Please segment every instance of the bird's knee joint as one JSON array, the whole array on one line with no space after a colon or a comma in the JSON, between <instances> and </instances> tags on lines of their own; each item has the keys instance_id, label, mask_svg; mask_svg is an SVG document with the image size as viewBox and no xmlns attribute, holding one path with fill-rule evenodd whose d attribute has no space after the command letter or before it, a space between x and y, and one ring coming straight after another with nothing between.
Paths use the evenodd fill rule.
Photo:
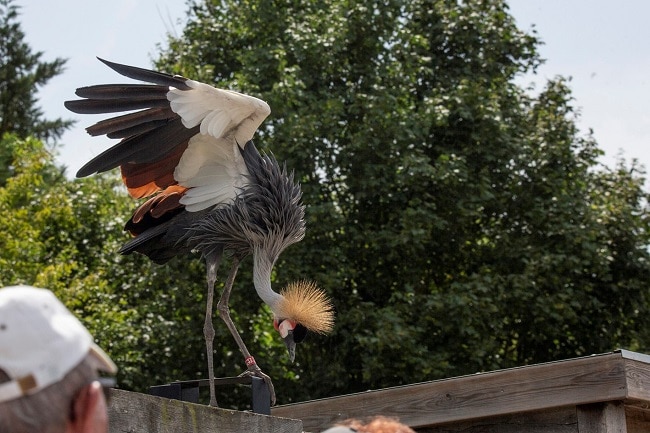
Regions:
<instances>
[{"instance_id":1,"label":"bird's knee joint","mask_svg":"<svg viewBox=\"0 0 650 433\"><path fill-rule=\"evenodd\" d=\"M222 318L225 317L229 317L229 309L228 305L220 303L218 303L216 308L218 313Z\"/></svg>"},{"instance_id":2,"label":"bird's knee joint","mask_svg":"<svg viewBox=\"0 0 650 433\"><path fill-rule=\"evenodd\" d=\"M204 326L203 333L204 331L204 337L207 339L214 339L215 333L215 331L213 326L211 322L206 322Z\"/></svg>"}]
</instances>

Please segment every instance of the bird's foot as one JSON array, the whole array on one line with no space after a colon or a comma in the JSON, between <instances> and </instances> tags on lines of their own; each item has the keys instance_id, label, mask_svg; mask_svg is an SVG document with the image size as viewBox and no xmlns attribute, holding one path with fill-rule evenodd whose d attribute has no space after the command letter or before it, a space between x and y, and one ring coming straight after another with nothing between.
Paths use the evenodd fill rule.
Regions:
<instances>
[{"instance_id":1,"label":"bird's foot","mask_svg":"<svg viewBox=\"0 0 650 433\"><path fill-rule=\"evenodd\" d=\"M264 373L256 363L253 357L251 356L245 359L247 370L240 374L239 377L258 377L264 380L268 387L270 396L270 403L273 407L276 403L276 397L273 384L271 379L268 375Z\"/></svg>"}]
</instances>

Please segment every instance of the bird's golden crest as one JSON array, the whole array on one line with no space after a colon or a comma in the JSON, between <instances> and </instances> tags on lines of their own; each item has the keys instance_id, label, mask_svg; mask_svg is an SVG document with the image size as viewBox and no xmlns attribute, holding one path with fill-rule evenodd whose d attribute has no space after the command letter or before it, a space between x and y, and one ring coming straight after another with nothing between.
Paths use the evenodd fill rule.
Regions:
<instances>
[{"instance_id":1,"label":"bird's golden crest","mask_svg":"<svg viewBox=\"0 0 650 433\"><path fill-rule=\"evenodd\" d=\"M317 333L324 334L331 332L334 324L334 313L331 301L324 291L318 288L315 283L308 281L298 281L289 284L280 292L283 298L278 307L278 313L281 318L293 320L307 328L309 330Z\"/></svg>"}]
</instances>

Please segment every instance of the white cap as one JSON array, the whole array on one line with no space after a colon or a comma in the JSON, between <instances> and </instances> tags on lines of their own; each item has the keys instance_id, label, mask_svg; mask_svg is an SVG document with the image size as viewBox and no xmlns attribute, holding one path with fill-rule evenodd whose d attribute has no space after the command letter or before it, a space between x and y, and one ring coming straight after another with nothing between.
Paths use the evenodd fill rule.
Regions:
<instances>
[{"instance_id":1,"label":"white cap","mask_svg":"<svg viewBox=\"0 0 650 433\"><path fill-rule=\"evenodd\" d=\"M13 286L0 289L0 368L11 378L9 382L0 383L0 402L11 400L36 392L59 381L85 358L90 352L97 361L96 369L113 374L117 373L117 368L111 359L94 343L91 335L81 323L54 295L51 291L27 286Z\"/></svg>"},{"instance_id":2,"label":"white cap","mask_svg":"<svg viewBox=\"0 0 650 433\"><path fill-rule=\"evenodd\" d=\"M323 433L354 433L358 431L350 427L344 426L334 426L322 432Z\"/></svg>"}]
</instances>

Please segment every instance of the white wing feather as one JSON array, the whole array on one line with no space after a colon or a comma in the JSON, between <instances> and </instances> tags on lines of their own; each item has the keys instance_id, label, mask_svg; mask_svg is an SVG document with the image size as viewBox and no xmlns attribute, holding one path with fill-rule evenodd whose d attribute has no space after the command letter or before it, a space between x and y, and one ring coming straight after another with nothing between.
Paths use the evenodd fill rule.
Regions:
<instances>
[{"instance_id":1,"label":"white wing feather","mask_svg":"<svg viewBox=\"0 0 650 433\"><path fill-rule=\"evenodd\" d=\"M181 200L181 204L185 205L187 210L191 212L202 210L217 204L232 201L247 181L248 171L237 145L233 140L217 139L209 135L198 134L191 138L187 149L181 158L174 172L174 177L181 186L189 188Z\"/></svg>"},{"instance_id":2,"label":"white wing feather","mask_svg":"<svg viewBox=\"0 0 650 433\"><path fill-rule=\"evenodd\" d=\"M191 128L200 124L200 132L218 138L233 136L237 142L242 145L252 138L255 132L264 119L270 114L270 108L266 102L254 97L227 90L218 89L206 84L187 79L186 83L192 90L182 90L171 88L167 95L172 110L182 118L184 126Z\"/></svg>"},{"instance_id":3,"label":"white wing feather","mask_svg":"<svg viewBox=\"0 0 650 433\"><path fill-rule=\"evenodd\" d=\"M180 116L185 127L192 128L200 124L200 133L190 139L187 150L183 154L174 172L174 177L180 185L189 188L180 201L191 212L202 210L220 203L226 203L233 200L246 182L248 171L239 150L239 145L243 146L250 140L261 123L270 113L270 107L263 101L254 97L216 88L189 79L186 83L192 88L184 91L172 88L167 94L172 110Z\"/></svg>"}]
</instances>

